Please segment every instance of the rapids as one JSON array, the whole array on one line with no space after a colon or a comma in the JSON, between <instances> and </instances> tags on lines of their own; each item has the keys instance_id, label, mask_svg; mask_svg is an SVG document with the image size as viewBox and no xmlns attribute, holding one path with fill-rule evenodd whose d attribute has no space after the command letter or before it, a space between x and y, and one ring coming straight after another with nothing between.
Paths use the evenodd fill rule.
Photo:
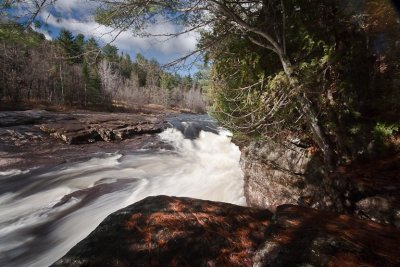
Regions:
<instances>
[{"instance_id":1,"label":"rapids","mask_svg":"<svg viewBox=\"0 0 400 267\"><path fill-rule=\"evenodd\" d=\"M109 214L149 196L159 195L182 196L245 205L243 193L243 175L239 166L240 151L230 140L229 133L220 128L206 116L184 116L169 120L171 127L157 136L165 143L170 145L171 149L162 148L149 150L95 154L91 159L81 162L67 163L52 168L25 170L10 170L0 173L0 266L48 266L60 258L71 248L90 233Z\"/></svg>"}]
</instances>

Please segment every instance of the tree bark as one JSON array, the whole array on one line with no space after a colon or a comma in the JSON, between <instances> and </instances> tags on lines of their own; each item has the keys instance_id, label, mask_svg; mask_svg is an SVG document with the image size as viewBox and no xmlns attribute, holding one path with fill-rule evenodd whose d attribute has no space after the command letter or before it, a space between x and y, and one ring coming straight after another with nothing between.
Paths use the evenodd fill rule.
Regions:
<instances>
[{"instance_id":1,"label":"tree bark","mask_svg":"<svg viewBox=\"0 0 400 267\"><path fill-rule=\"evenodd\" d=\"M283 55L279 55L284 71L289 80L291 87L295 90L297 90L296 95L296 100L302 113L303 113L312 132L313 138L322 152L324 157L325 164L329 172L333 171L335 166L334 157L334 153L327 137L320 123L317 115L313 107L311 102L304 93L300 92L301 88L298 79L293 72L292 66L289 59L288 59Z\"/></svg>"},{"instance_id":2,"label":"tree bark","mask_svg":"<svg viewBox=\"0 0 400 267\"><path fill-rule=\"evenodd\" d=\"M60 75L61 89L62 101L64 104L64 87L63 83L62 68L62 63L60 63L59 68Z\"/></svg>"}]
</instances>

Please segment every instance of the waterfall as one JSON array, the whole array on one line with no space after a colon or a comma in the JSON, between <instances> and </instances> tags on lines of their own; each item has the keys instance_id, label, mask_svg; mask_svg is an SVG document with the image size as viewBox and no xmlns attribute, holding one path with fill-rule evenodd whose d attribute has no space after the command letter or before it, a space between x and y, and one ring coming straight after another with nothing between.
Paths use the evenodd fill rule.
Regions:
<instances>
[{"instance_id":1,"label":"waterfall","mask_svg":"<svg viewBox=\"0 0 400 267\"><path fill-rule=\"evenodd\" d=\"M239 166L240 150L230 142L229 132L219 128L208 117L190 116L169 121L172 127L159 134L161 141L169 145L172 149L141 150L128 153L98 153L89 160L83 162L67 163L53 168L28 170L11 170L0 173L0 266L47 266L61 257L71 248L90 233L105 217L113 212L136 202L148 196L164 195L189 197L245 205L243 193L243 175Z\"/></svg>"}]
</instances>

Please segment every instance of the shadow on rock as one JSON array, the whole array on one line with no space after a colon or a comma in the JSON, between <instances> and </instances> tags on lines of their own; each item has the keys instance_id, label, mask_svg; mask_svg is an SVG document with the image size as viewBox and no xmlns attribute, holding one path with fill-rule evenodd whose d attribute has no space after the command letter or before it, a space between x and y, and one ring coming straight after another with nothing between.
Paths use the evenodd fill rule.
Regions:
<instances>
[{"instance_id":1,"label":"shadow on rock","mask_svg":"<svg viewBox=\"0 0 400 267\"><path fill-rule=\"evenodd\" d=\"M304 207L288 205L278 207L269 231L269 237L260 248L254 259L255 266L379 266L400 266L400 257L398 250L400 243L400 233L398 229L372 222L353 218L347 215L338 215L331 213L319 211Z\"/></svg>"},{"instance_id":2,"label":"shadow on rock","mask_svg":"<svg viewBox=\"0 0 400 267\"><path fill-rule=\"evenodd\" d=\"M102 222L94 232L76 246L65 256L52 266L252 266L252 258L258 247L265 239L265 234L272 215L269 211L243 207L228 204L184 198L179 198L161 196L157 197L150 197L117 212L111 215Z\"/></svg>"}]
</instances>

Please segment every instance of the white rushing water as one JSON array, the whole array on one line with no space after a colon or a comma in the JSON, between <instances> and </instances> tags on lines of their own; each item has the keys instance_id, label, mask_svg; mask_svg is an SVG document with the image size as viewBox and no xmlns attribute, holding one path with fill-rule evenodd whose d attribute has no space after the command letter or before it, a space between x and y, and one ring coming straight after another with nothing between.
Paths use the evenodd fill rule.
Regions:
<instances>
[{"instance_id":1,"label":"white rushing water","mask_svg":"<svg viewBox=\"0 0 400 267\"><path fill-rule=\"evenodd\" d=\"M47 266L62 257L68 250L85 237L107 216L115 211L149 196L159 195L182 196L246 205L243 194L243 176L239 166L240 150L230 140L226 132L220 131L220 135L202 131L197 139L185 139L181 132L171 128L160 134L160 138L173 146L174 150L157 150L133 152L128 154L100 154L88 161L69 164L42 172L36 170L31 173L21 172L16 170L0 173L0 188L7 180L14 186L6 185L0 193L0 266Z\"/></svg>"}]
</instances>

